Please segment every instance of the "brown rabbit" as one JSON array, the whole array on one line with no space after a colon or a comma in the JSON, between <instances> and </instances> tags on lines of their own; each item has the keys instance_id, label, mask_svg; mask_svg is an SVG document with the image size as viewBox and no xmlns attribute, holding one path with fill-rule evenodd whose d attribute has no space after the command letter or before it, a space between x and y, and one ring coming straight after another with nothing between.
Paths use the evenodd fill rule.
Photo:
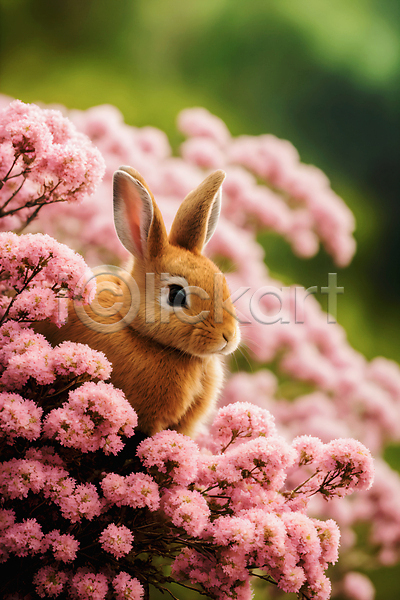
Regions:
<instances>
[{"instance_id":1,"label":"brown rabbit","mask_svg":"<svg viewBox=\"0 0 400 600\"><path fill-rule=\"evenodd\" d=\"M123 282L124 277L106 275L97 279L98 289L93 305L78 308L77 315L71 302L68 323L60 329L48 323L35 327L55 345L65 340L84 343L104 353L113 365L111 380L116 387L121 388L138 415L140 430L149 436L168 427L189 435L194 433L196 424L203 419L214 405L222 384L223 376L222 356L233 352L238 346L240 334L226 281L214 263L200 253L214 232L220 211L221 185L225 177L224 171L215 171L187 196L179 208L168 236L159 208L141 175L132 168L123 166L114 174L114 217L116 229L121 242L134 257L132 272L133 287Z\"/></svg>"}]
</instances>

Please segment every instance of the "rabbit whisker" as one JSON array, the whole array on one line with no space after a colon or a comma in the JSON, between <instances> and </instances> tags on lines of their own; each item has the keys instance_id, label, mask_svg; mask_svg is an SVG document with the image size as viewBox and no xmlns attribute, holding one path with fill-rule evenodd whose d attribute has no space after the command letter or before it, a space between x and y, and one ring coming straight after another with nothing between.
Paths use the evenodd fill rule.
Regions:
<instances>
[{"instance_id":1,"label":"rabbit whisker","mask_svg":"<svg viewBox=\"0 0 400 600\"><path fill-rule=\"evenodd\" d=\"M237 349L241 354L246 361L252 373L254 372L253 367L248 357L242 348L239 346ZM233 355L237 364L237 359L234 353ZM238 368L238 363L237 366Z\"/></svg>"}]
</instances>

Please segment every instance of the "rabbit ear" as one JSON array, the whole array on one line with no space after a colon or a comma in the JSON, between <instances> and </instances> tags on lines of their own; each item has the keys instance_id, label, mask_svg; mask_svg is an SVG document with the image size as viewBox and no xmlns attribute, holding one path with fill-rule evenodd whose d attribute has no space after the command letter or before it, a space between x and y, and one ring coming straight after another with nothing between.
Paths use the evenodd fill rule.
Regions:
<instances>
[{"instance_id":1,"label":"rabbit ear","mask_svg":"<svg viewBox=\"0 0 400 600\"><path fill-rule=\"evenodd\" d=\"M226 174L221 169L210 174L196 189L189 193L179 208L172 225L169 240L171 244L180 246L191 251L201 252L204 245L208 242L215 230L220 212L221 206L221 186Z\"/></svg>"},{"instance_id":2,"label":"rabbit ear","mask_svg":"<svg viewBox=\"0 0 400 600\"><path fill-rule=\"evenodd\" d=\"M122 166L114 173L113 182L114 214L114 222L119 239L127 250L135 257L141 259L148 253L153 256L159 254L167 240L167 236L161 214L150 191L141 175L131 167Z\"/></svg>"}]
</instances>

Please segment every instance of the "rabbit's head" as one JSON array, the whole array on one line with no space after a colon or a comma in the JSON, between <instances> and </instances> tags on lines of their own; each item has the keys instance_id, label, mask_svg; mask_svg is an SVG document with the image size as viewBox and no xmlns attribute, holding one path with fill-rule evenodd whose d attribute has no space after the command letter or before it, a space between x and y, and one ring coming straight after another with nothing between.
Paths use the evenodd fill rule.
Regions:
<instances>
[{"instance_id":1,"label":"rabbit's head","mask_svg":"<svg viewBox=\"0 0 400 600\"><path fill-rule=\"evenodd\" d=\"M189 193L179 208L168 236L160 211L146 183L139 173L130 167L121 166L114 175L114 216L117 233L122 243L135 258L132 273L140 292L140 308L131 325L137 332L164 345L195 356L204 357L214 354L229 354L237 348L240 338L238 323L225 278L215 264L201 253L214 231L220 214L221 186L226 174L220 170L212 173L194 190Z\"/></svg>"}]
</instances>

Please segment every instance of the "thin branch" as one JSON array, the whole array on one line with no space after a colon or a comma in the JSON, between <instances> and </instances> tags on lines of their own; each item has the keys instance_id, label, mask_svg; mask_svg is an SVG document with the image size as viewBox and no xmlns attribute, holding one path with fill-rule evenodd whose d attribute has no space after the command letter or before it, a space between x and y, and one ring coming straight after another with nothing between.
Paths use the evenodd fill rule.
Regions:
<instances>
[{"instance_id":1,"label":"thin branch","mask_svg":"<svg viewBox=\"0 0 400 600\"><path fill-rule=\"evenodd\" d=\"M52 256L51 252L50 254L46 259L42 257L39 259L39 263L34 267L30 276L28 274L29 269L26 270L22 289L16 291L16 295L12 299L0 321L0 326L6 321L11 308L13 304L18 297L22 292L26 290L29 284L32 280L45 266L45 262L49 260Z\"/></svg>"},{"instance_id":2,"label":"thin branch","mask_svg":"<svg viewBox=\"0 0 400 600\"><path fill-rule=\"evenodd\" d=\"M9 216L13 214L17 211L15 210L9 211L4 212L4 210L10 202L11 202L21 189L24 184L26 180L26 178L25 177L19 187L15 190L8 200L6 200L4 204L0 208L0 217ZM24 206L23 206L17 209L17 210L21 210L21 209L26 207Z\"/></svg>"},{"instance_id":3,"label":"thin branch","mask_svg":"<svg viewBox=\"0 0 400 600\"><path fill-rule=\"evenodd\" d=\"M154 586L158 589L164 594L166 591L173 599L174 600L179 600L169 589L159 584L159 585Z\"/></svg>"},{"instance_id":4,"label":"thin branch","mask_svg":"<svg viewBox=\"0 0 400 600\"><path fill-rule=\"evenodd\" d=\"M194 591L202 595L210 597L208 593L198 589L199 588L196 588L175 580L170 577L167 577L166 580L169 583L174 583L192 591Z\"/></svg>"},{"instance_id":5,"label":"thin branch","mask_svg":"<svg viewBox=\"0 0 400 600\"><path fill-rule=\"evenodd\" d=\"M298 492L301 488L313 478L321 471L318 470L314 473L307 479L300 484L294 489L291 491L290 492L290 497L292 498L294 494Z\"/></svg>"},{"instance_id":6,"label":"thin branch","mask_svg":"<svg viewBox=\"0 0 400 600\"><path fill-rule=\"evenodd\" d=\"M19 173L8 177L7 180L7 181L13 178L16 178L22 176L20 175L25 175L27 174L29 170L27 169L23 171L22 171Z\"/></svg>"},{"instance_id":7,"label":"thin branch","mask_svg":"<svg viewBox=\"0 0 400 600\"><path fill-rule=\"evenodd\" d=\"M22 206L14 208L8 211L4 211L5 207L7 206L20 190L26 179L25 177L23 181L19 187L5 203L0 209L0 217L11 216L24 209L28 208L39 207L40 208L45 205L52 204L58 202L62 202L66 200L64 198L60 198L56 200L49 201L50 197L61 183L60 181L50 190L44 193L40 196L32 200L27 202Z\"/></svg>"},{"instance_id":8,"label":"thin branch","mask_svg":"<svg viewBox=\"0 0 400 600\"><path fill-rule=\"evenodd\" d=\"M17 161L21 154L17 154L15 157L13 162L9 170L5 176L1 182L0 180L0 188L1 190L7 180L11 178L9 176Z\"/></svg>"}]
</instances>

